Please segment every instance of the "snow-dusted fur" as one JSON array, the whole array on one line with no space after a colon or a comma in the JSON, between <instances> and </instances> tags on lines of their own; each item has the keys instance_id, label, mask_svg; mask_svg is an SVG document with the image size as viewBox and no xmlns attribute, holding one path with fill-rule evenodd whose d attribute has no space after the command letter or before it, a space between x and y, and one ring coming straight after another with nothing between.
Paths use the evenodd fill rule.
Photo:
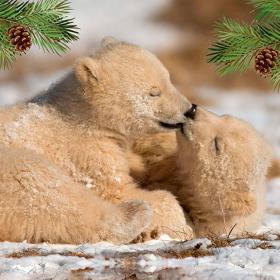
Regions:
<instances>
[{"instance_id":1,"label":"snow-dusted fur","mask_svg":"<svg viewBox=\"0 0 280 280\"><path fill-rule=\"evenodd\" d=\"M148 189L166 189L176 195L192 221L196 236L204 236L210 234L228 234L234 226L233 233L242 233L256 230L261 224L265 208L265 176L270 163L272 153L270 147L256 130L247 123L239 119L226 115L220 117L199 107L195 120L189 120L184 127L184 133L177 132L178 151L174 134L164 134L137 141L134 148L137 153L144 156L148 170L146 181Z\"/></svg>"},{"instance_id":2,"label":"snow-dusted fur","mask_svg":"<svg viewBox=\"0 0 280 280\"><path fill-rule=\"evenodd\" d=\"M154 55L139 47L107 38L94 56L83 58L76 64L75 69L43 95L29 102L0 110L0 240L38 242L47 241L53 243L59 242L76 243L105 240L117 243L130 241L143 231L149 239L151 231L155 235L154 229L174 236L183 238L192 236L192 232L185 222L183 211L174 196L166 191L149 191L139 189L129 174L128 155L130 144L135 137L167 130L161 126L160 122L173 124L186 122L184 114L190 107L188 100L178 93L170 81L168 72Z\"/></svg>"}]
</instances>

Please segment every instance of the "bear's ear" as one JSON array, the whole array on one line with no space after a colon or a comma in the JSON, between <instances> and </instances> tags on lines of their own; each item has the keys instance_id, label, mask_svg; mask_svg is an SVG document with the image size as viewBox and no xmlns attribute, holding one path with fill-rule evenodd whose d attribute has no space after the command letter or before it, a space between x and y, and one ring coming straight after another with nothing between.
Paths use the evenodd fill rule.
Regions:
<instances>
[{"instance_id":1,"label":"bear's ear","mask_svg":"<svg viewBox=\"0 0 280 280\"><path fill-rule=\"evenodd\" d=\"M98 81L98 70L99 66L97 62L97 61L90 57L84 57L86 58L81 58L81 59L77 61L75 68L75 73L78 80L82 83L87 84L93 79L96 81Z\"/></svg>"},{"instance_id":2,"label":"bear's ear","mask_svg":"<svg viewBox=\"0 0 280 280\"><path fill-rule=\"evenodd\" d=\"M108 37L104 37L101 42L101 46L103 47L107 47L111 45L114 45L120 43L120 41L111 36L106 36Z\"/></svg>"}]
</instances>

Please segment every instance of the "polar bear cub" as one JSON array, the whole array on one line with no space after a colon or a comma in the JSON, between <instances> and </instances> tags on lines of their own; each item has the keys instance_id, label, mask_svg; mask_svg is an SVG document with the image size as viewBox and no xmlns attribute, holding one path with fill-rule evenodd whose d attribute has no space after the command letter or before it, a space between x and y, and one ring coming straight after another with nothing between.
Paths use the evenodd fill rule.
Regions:
<instances>
[{"instance_id":1,"label":"polar bear cub","mask_svg":"<svg viewBox=\"0 0 280 280\"><path fill-rule=\"evenodd\" d=\"M165 189L171 191L178 199L192 222L196 236L203 236L211 234L219 235L231 232L237 234L246 232L255 231L261 224L265 209L265 176L271 161L272 152L270 147L259 133L250 125L242 120L228 115L218 116L199 107L193 106L188 120L180 132L177 132L177 144L173 134L164 134L142 140L135 145L137 152L143 155L149 168L146 180L149 189ZM157 155L161 159L157 161ZM157 140L163 141L160 144Z\"/></svg>"},{"instance_id":2,"label":"polar bear cub","mask_svg":"<svg viewBox=\"0 0 280 280\"><path fill-rule=\"evenodd\" d=\"M185 112L192 106L188 100L178 92L171 82L168 71L155 56L143 48L111 38L103 40L101 48L91 56L81 58L67 75L44 94L22 104L0 109L0 240L38 242L48 241L53 243L62 242L74 243L93 242L104 240L117 243L128 242L144 232L145 238L155 237L155 229L179 237L173 232L188 232L181 238L192 237L192 231L185 222L183 211L175 197L167 191L148 191L139 189L137 184L130 175L127 154L134 137L178 129L186 120Z\"/></svg>"},{"instance_id":3,"label":"polar bear cub","mask_svg":"<svg viewBox=\"0 0 280 280\"><path fill-rule=\"evenodd\" d=\"M177 133L178 151L176 160L182 185L178 190L177 194L181 199L194 224L195 232L200 236L213 232L217 234L228 233L233 228L235 233L249 232L257 229L261 224L265 209L265 176L271 161L272 153L271 148L257 131L249 124L237 118L228 115L218 116L199 107L196 113L183 128L182 133Z\"/></svg>"}]
</instances>

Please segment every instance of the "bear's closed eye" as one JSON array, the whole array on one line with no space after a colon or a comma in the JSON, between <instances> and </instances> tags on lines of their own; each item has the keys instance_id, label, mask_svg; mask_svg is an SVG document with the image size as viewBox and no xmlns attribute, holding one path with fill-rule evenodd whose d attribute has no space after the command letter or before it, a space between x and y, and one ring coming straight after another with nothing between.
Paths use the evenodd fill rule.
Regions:
<instances>
[{"instance_id":1,"label":"bear's closed eye","mask_svg":"<svg viewBox=\"0 0 280 280\"><path fill-rule=\"evenodd\" d=\"M155 90L150 91L149 95L150 93L150 96L155 97L157 97L161 95L161 91L159 89L155 89Z\"/></svg>"},{"instance_id":2,"label":"bear's closed eye","mask_svg":"<svg viewBox=\"0 0 280 280\"><path fill-rule=\"evenodd\" d=\"M221 139L219 137L215 137L214 139L214 143L216 154L219 155L221 154L221 149L222 151L221 146L221 142L220 144Z\"/></svg>"}]
</instances>

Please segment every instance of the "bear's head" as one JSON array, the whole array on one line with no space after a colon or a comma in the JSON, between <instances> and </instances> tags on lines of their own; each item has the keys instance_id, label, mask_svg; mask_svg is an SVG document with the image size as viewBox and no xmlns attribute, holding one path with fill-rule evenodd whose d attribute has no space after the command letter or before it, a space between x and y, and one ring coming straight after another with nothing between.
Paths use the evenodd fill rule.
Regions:
<instances>
[{"instance_id":1,"label":"bear's head","mask_svg":"<svg viewBox=\"0 0 280 280\"><path fill-rule=\"evenodd\" d=\"M103 40L102 47L91 57L82 58L76 65L75 72L83 90L84 94L91 105L94 113L95 125L102 129L106 129L117 132L129 137L180 128L182 124L186 121L185 113L190 109L191 105L187 99L179 93L170 81L170 77L168 72L159 60L152 54L143 48L130 44L118 41L112 38L107 38Z\"/></svg>"},{"instance_id":2,"label":"bear's head","mask_svg":"<svg viewBox=\"0 0 280 280\"><path fill-rule=\"evenodd\" d=\"M263 182L269 165L271 161L272 152L270 147L259 133L249 124L237 118L228 115L218 116L205 110L198 106L186 123L181 132L177 132L178 150L178 165L183 179L188 180L187 184L193 184L197 186L207 193L215 195L217 191L221 193L232 192L243 192L252 191L254 187Z\"/></svg>"}]
</instances>

